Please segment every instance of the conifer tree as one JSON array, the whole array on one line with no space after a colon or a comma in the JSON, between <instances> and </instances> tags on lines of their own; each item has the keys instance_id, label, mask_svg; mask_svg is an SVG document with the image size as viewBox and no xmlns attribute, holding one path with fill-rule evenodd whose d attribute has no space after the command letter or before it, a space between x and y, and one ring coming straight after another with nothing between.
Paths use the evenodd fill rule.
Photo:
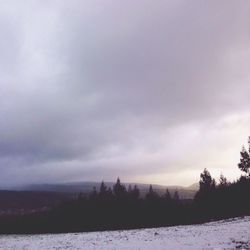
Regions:
<instances>
[{"instance_id":1,"label":"conifer tree","mask_svg":"<svg viewBox=\"0 0 250 250\"><path fill-rule=\"evenodd\" d=\"M164 198L169 201L170 200L172 199L171 195L168 189L166 189L166 191L164 195L163 194L163 198Z\"/></svg>"},{"instance_id":2,"label":"conifer tree","mask_svg":"<svg viewBox=\"0 0 250 250\"><path fill-rule=\"evenodd\" d=\"M99 195L99 197L102 199L106 199L107 197L107 187L104 182L103 180L100 186Z\"/></svg>"},{"instance_id":3,"label":"conifer tree","mask_svg":"<svg viewBox=\"0 0 250 250\"><path fill-rule=\"evenodd\" d=\"M215 185L215 181L211 176L211 175L207 169L205 168L203 172L203 173L200 174L200 180L199 184L200 186L200 190L198 191L203 192L212 191L210 190L215 189L216 183Z\"/></svg>"},{"instance_id":4,"label":"conifer tree","mask_svg":"<svg viewBox=\"0 0 250 250\"><path fill-rule=\"evenodd\" d=\"M224 187L228 186L228 182L226 176L225 178L223 174L221 174L219 180L219 185L220 187Z\"/></svg>"},{"instance_id":5,"label":"conifer tree","mask_svg":"<svg viewBox=\"0 0 250 250\"><path fill-rule=\"evenodd\" d=\"M120 180L118 176L116 184L113 187L113 192L115 196L119 199L125 198L125 197L127 193L126 187L123 184L122 185Z\"/></svg>"},{"instance_id":6,"label":"conifer tree","mask_svg":"<svg viewBox=\"0 0 250 250\"><path fill-rule=\"evenodd\" d=\"M135 199L139 199L140 193L139 189L138 189L137 185L134 185L134 187L132 191L133 197Z\"/></svg>"},{"instance_id":7,"label":"conifer tree","mask_svg":"<svg viewBox=\"0 0 250 250\"><path fill-rule=\"evenodd\" d=\"M152 200L150 201L155 200L159 197L158 195L153 189L152 185L150 185L149 188L149 190L147 194L146 195L146 199L148 200Z\"/></svg>"},{"instance_id":8,"label":"conifer tree","mask_svg":"<svg viewBox=\"0 0 250 250\"><path fill-rule=\"evenodd\" d=\"M250 136L249 138L249 142L248 140L249 148L247 151L243 145L242 150L240 153L241 157L240 159L240 163L238 165L239 169L244 172L245 172L248 177L250 176Z\"/></svg>"}]
</instances>

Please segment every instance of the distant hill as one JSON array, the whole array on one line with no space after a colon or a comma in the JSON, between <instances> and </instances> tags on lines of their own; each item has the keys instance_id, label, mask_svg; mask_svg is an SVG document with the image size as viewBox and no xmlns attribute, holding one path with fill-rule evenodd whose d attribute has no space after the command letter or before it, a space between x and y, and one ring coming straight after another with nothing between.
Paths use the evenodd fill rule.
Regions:
<instances>
[{"instance_id":1,"label":"distant hill","mask_svg":"<svg viewBox=\"0 0 250 250\"><path fill-rule=\"evenodd\" d=\"M100 186L100 182L69 182L69 183L47 184L41 184L24 186L19 188L19 190L26 191L41 191L52 192L73 194L78 193L88 193L93 190L93 187L96 187L98 191ZM160 194L161 195L165 193L166 189L168 189L170 193L171 194L172 194L177 190L181 199L192 199L198 189L198 184L194 184L188 187L176 186L153 185L154 190ZM130 185L132 186L137 185L137 186L140 190L141 196L143 197L147 193L149 188L149 184L133 183L126 183L124 184L128 187ZM105 186L113 188L114 182L105 182Z\"/></svg>"},{"instance_id":2,"label":"distant hill","mask_svg":"<svg viewBox=\"0 0 250 250\"><path fill-rule=\"evenodd\" d=\"M29 213L33 211L40 211L46 209L59 203L70 199L76 197L80 193L84 193L86 194L93 190L93 186L98 190L100 186L100 182L72 182L70 183L44 184L30 185L19 187L14 190L0 190L0 215L12 214ZM181 199L193 199L194 196L197 190L198 184L194 184L188 187L176 186L171 186L153 185L153 189L160 195L163 195L166 191L167 188L172 196L176 190L177 190ZM149 188L149 184L131 183L124 183L128 187L130 184L132 187L136 184L140 191L141 197L144 197L147 192ZM106 186L113 188L114 182L105 182Z\"/></svg>"},{"instance_id":3,"label":"distant hill","mask_svg":"<svg viewBox=\"0 0 250 250\"><path fill-rule=\"evenodd\" d=\"M187 187L187 189L192 190L197 190L195 191L199 190L199 183L195 183Z\"/></svg>"},{"instance_id":4,"label":"distant hill","mask_svg":"<svg viewBox=\"0 0 250 250\"><path fill-rule=\"evenodd\" d=\"M73 197L72 194L66 193L62 193L38 191L12 191L0 190L0 215L13 214L28 213L38 211L45 210L50 207L58 204L62 202L70 199Z\"/></svg>"}]
</instances>

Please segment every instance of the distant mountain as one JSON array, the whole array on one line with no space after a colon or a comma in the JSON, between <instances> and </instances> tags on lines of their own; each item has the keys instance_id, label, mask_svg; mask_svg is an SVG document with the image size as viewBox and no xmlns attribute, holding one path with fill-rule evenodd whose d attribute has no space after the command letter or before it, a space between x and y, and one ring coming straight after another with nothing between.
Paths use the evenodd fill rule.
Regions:
<instances>
[{"instance_id":1,"label":"distant mountain","mask_svg":"<svg viewBox=\"0 0 250 250\"><path fill-rule=\"evenodd\" d=\"M88 193L93 190L93 186L94 187L98 190L100 186L100 182L69 182L69 183L47 184L37 184L24 186L19 188L19 190L26 191L39 191L69 193ZM196 183L188 187L176 186L153 185L154 190L161 195L165 193L167 188L169 191L171 195L172 193L172 196L175 191L178 191L180 198L185 199L192 199L198 189L198 187ZM142 197L147 193L149 188L149 184L133 183L125 183L125 184L127 188L130 184L132 187L136 184L139 189ZM105 185L112 188L115 183L113 182L105 182Z\"/></svg>"},{"instance_id":2,"label":"distant mountain","mask_svg":"<svg viewBox=\"0 0 250 250\"><path fill-rule=\"evenodd\" d=\"M199 189L199 183L195 183L187 187L187 189L192 190L198 191Z\"/></svg>"},{"instance_id":3,"label":"distant mountain","mask_svg":"<svg viewBox=\"0 0 250 250\"><path fill-rule=\"evenodd\" d=\"M12 190L0 190L0 216L5 214L26 213L32 211L38 211L75 197L80 193L84 193L86 194L93 190L93 186L98 190L100 186L100 182L71 182L67 183L47 184L41 184L29 185L16 188L12 188ZM172 196L176 190L177 190L181 199L193 199L198 187L198 183L196 183L188 187L176 186L171 186L153 185L153 189L160 195L163 195L166 191L167 188ZM145 196L149 189L149 184L133 183L125 183L126 187L131 186L137 185L140 191L141 197ZM105 186L113 188L114 182L105 182Z\"/></svg>"}]
</instances>

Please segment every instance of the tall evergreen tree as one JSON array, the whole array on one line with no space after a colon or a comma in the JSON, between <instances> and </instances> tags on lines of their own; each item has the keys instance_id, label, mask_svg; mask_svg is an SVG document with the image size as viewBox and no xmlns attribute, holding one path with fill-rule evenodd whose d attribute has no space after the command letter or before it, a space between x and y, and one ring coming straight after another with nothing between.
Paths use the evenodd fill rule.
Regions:
<instances>
[{"instance_id":1,"label":"tall evergreen tree","mask_svg":"<svg viewBox=\"0 0 250 250\"><path fill-rule=\"evenodd\" d=\"M158 194L154 191L152 185L150 185L149 188L149 190L147 194L146 195L146 199L150 201L151 201L155 200L159 198Z\"/></svg>"},{"instance_id":2,"label":"tall evergreen tree","mask_svg":"<svg viewBox=\"0 0 250 250\"><path fill-rule=\"evenodd\" d=\"M199 187L199 191L197 192L195 196L195 200L199 200L203 199L207 197L207 195L211 195L212 192L216 190L216 185L215 181L211 176L211 175L207 169L205 168L203 172L200 175Z\"/></svg>"},{"instance_id":3,"label":"tall evergreen tree","mask_svg":"<svg viewBox=\"0 0 250 250\"><path fill-rule=\"evenodd\" d=\"M243 145L243 147L240 153L241 157L240 159L240 163L238 165L239 169L247 174L249 178L250 174L250 136L249 138L249 142L248 140L249 147L247 151Z\"/></svg>"},{"instance_id":4,"label":"tall evergreen tree","mask_svg":"<svg viewBox=\"0 0 250 250\"><path fill-rule=\"evenodd\" d=\"M121 199L125 198L125 197L127 193L126 187L122 184L121 183L120 179L119 178L118 176L116 184L113 187L113 192L116 197L116 198Z\"/></svg>"},{"instance_id":5,"label":"tall evergreen tree","mask_svg":"<svg viewBox=\"0 0 250 250\"><path fill-rule=\"evenodd\" d=\"M168 189L166 189L166 191L164 195L163 196L164 199L168 200L168 201L172 199L171 195Z\"/></svg>"},{"instance_id":6,"label":"tall evergreen tree","mask_svg":"<svg viewBox=\"0 0 250 250\"><path fill-rule=\"evenodd\" d=\"M102 181L100 187L99 193L99 197L104 200L105 199L107 198L107 187L104 182L105 181Z\"/></svg>"},{"instance_id":7,"label":"tall evergreen tree","mask_svg":"<svg viewBox=\"0 0 250 250\"><path fill-rule=\"evenodd\" d=\"M199 184L200 186L200 190L198 191L203 192L212 191L210 190L215 189L216 183L215 185L215 181L211 176L211 175L207 169L205 168L203 172L203 173L200 174L200 180Z\"/></svg>"},{"instance_id":8,"label":"tall evergreen tree","mask_svg":"<svg viewBox=\"0 0 250 250\"><path fill-rule=\"evenodd\" d=\"M226 177L223 176L225 175L221 174L219 180L219 186L222 187L227 187L228 186L228 182Z\"/></svg>"}]
</instances>

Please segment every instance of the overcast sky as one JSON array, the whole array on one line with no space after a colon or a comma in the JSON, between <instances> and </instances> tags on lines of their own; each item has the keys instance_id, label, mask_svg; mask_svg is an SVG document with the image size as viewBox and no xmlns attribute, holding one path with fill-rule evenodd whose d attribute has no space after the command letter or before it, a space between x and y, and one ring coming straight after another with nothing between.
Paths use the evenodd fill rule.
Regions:
<instances>
[{"instance_id":1,"label":"overcast sky","mask_svg":"<svg viewBox=\"0 0 250 250\"><path fill-rule=\"evenodd\" d=\"M0 0L0 7L0 186L17 184L71 181L113 181L119 175L124 182L136 182L155 183L167 185L188 185L198 181L200 172L207 167L216 178L221 172L231 179L236 179L240 174L237 165L242 144L247 144L247 138L250 134L250 0L240 0L183 1L175 0L133 0L123 1L71 0L36 1Z\"/></svg>"}]
</instances>

